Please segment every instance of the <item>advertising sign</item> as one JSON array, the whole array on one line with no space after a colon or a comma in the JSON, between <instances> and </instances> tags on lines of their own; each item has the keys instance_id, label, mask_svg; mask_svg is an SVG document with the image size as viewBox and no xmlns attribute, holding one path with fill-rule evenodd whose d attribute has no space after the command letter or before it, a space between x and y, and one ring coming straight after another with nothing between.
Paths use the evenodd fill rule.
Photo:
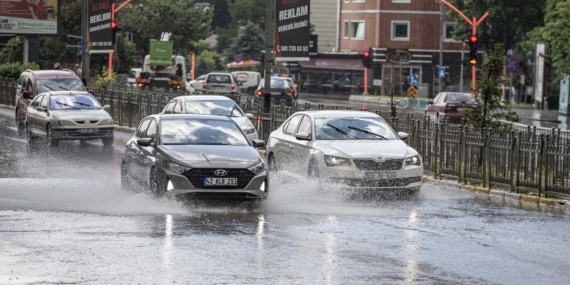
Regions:
<instances>
[{"instance_id":1,"label":"advertising sign","mask_svg":"<svg viewBox=\"0 0 570 285\"><path fill-rule=\"evenodd\" d=\"M59 8L61 1L55 0L0 0L0 33L35 35L47 36L51 35L56 36L59 32Z\"/></svg>"},{"instance_id":2,"label":"advertising sign","mask_svg":"<svg viewBox=\"0 0 570 285\"><path fill-rule=\"evenodd\" d=\"M543 102L543 95L544 73L544 69L545 61L544 63L545 49L545 43L536 43L536 51L535 56L536 60L535 71L536 76L535 77L535 101L541 103Z\"/></svg>"},{"instance_id":3,"label":"advertising sign","mask_svg":"<svg viewBox=\"0 0 570 285\"><path fill-rule=\"evenodd\" d=\"M569 105L570 81L570 77L566 74L560 82L559 104L559 113L562 114L566 115L570 114L568 109Z\"/></svg>"},{"instance_id":4,"label":"advertising sign","mask_svg":"<svg viewBox=\"0 0 570 285\"><path fill-rule=\"evenodd\" d=\"M275 52L275 61L309 61L310 39L310 0L276 0L276 13Z\"/></svg>"},{"instance_id":5,"label":"advertising sign","mask_svg":"<svg viewBox=\"0 0 570 285\"><path fill-rule=\"evenodd\" d=\"M90 54L97 53L108 53L113 52L111 24L112 12L112 0L89 0L89 39L90 43L89 52Z\"/></svg>"},{"instance_id":6,"label":"advertising sign","mask_svg":"<svg viewBox=\"0 0 570 285\"><path fill-rule=\"evenodd\" d=\"M150 41L150 55L149 64L154 65L171 65L172 59L173 41L159 41L152 39Z\"/></svg>"}]
</instances>

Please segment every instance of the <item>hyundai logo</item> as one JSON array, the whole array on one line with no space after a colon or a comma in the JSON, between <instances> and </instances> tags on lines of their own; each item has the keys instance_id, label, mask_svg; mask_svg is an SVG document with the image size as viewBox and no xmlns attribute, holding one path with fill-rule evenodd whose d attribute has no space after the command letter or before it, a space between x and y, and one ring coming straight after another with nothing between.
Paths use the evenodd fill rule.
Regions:
<instances>
[{"instance_id":1,"label":"hyundai logo","mask_svg":"<svg viewBox=\"0 0 570 285\"><path fill-rule=\"evenodd\" d=\"M222 176L227 176L228 172L227 170L222 169L218 169L214 171L214 175L217 176L221 177Z\"/></svg>"}]
</instances>

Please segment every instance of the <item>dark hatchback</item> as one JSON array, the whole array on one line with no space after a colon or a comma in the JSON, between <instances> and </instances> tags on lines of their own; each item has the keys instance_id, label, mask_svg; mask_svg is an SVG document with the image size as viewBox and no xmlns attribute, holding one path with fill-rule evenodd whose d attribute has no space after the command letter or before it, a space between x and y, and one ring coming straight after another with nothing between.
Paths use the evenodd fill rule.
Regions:
<instances>
[{"instance_id":1,"label":"dark hatchback","mask_svg":"<svg viewBox=\"0 0 570 285\"><path fill-rule=\"evenodd\" d=\"M271 81L270 86L271 86L270 95L271 100L276 103L281 103L283 100L287 103L297 102L297 98L295 88L291 83L290 79L286 78L278 77L271 77ZM258 99L262 100L265 94L264 89L266 80L262 79L259 84L256 90L255 94Z\"/></svg>"},{"instance_id":2,"label":"dark hatchback","mask_svg":"<svg viewBox=\"0 0 570 285\"><path fill-rule=\"evenodd\" d=\"M479 108L479 106L470 93L452 92L441 92L435 97L433 101L430 101L426 107L426 115L439 118L447 118L452 121L460 121L464 117L461 111L468 109Z\"/></svg>"}]
</instances>

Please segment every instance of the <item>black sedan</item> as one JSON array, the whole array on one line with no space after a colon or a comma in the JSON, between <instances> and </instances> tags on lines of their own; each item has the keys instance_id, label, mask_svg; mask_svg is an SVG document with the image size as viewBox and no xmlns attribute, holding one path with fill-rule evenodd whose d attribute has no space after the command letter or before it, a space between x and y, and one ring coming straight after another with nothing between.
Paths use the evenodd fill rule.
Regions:
<instances>
[{"instance_id":1,"label":"black sedan","mask_svg":"<svg viewBox=\"0 0 570 285\"><path fill-rule=\"evenodd\" d=\"M269 185L265 162L255 148L265 146L265 141L256 139L250 140L232 119L222 116L187 114L156 114L144 118L140 123L132 138L127 141L124 155L121 165L121 183L124 188L131 190L139 188L134 186L141 183L154 197L186 195L209 198L235 198L260 200L266 198Z\"/></svg>"},{"instance_id":2,"label":"black sedan","mask_svg":"<svg viewBox=\"0 0 570 285\"><path fill-rule=\"evenodd\" d=\"M296 102L298 98L295 88L292 84L290 78L278 77L271 77L270 80L270 97L272 101L276 103L280 103L284 101L288 103ZM265 93L264 89L266 80L262 79L259 84L257 89L255 93L257 98L262 101Z\"/></svg>"}]
</instances>

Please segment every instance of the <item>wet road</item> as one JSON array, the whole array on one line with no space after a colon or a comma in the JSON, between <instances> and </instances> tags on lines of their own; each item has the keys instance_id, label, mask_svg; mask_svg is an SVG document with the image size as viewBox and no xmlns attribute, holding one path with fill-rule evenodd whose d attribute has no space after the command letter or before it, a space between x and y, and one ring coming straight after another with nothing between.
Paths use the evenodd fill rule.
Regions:
<instances>
[{"instance_id":1,"label":"wet road","mask_svg":"<svg viewBox=\"0 0 570 285\"><path fill-rule=\"evenodd\" d=\"M317 190L316 183L282 173L274 178L269 198L259 205L230 202L182 202L167 200L154 200L143 194L128 194L120 188L118 167L126 134L118 133L114 148L105 148L98 142L81 148L78 142L62 143L56 151L29 151L25 139L17 137L11 113L0 109L0 270L0 284L340 284L567 284L570 279L569 216L556 213L538 211L532 207L498 201L452 188L429 184L424 185L416 198L360 197L336 189Z\"/></svg>"}]
</instances>

